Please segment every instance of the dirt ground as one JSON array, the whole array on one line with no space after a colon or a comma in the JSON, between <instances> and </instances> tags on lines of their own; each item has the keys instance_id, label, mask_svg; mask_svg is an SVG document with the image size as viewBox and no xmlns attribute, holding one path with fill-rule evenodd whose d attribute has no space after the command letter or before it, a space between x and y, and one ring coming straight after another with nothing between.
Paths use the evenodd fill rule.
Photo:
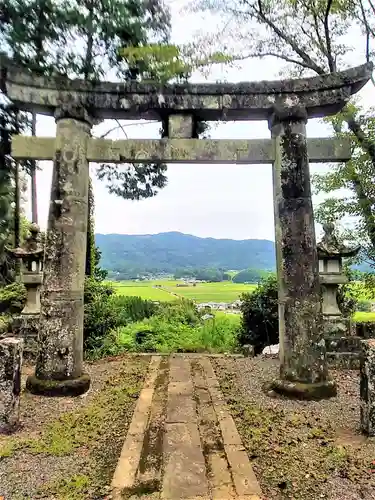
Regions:
<instances>
[{"instance_id":1,"label":"dirt ground","mask_svg":"<svg viewBox=\"0 0 375 500\"><path fill-rule=\"evenodd\" d=\"M85 395L74 398L51 398L35 396L23 391L21 402L21 429L11 436L0 436L0 494L7 500L43 499L70 500L104 499L109 491L109 487L143 381L149 365L149 357L125 357L114 360L104 360L86 365L86 371L90 373L92 384L90 390ZM23 385L27 376L33 369L27 365L23 371Z\"/></svg>"},{"instance_id":2,"label":"dirt ground","mask_svg":"<svg viewBox=\"0 0 375 500\"><path fill-rule=\"evenodd\" d=\"M338 385L338 397L319 402L302 402L266 396L262 386L278 374L278 359L259 357L252 359L215 358L212 362L231 411L266 500L375 500L375 439L363 437L359 428L359 374L355 371L331 371ZM34 396L23 391L21 403L21 429L11 436L0 436L0 494L7 500L43 499L58 500L98 500L107 498L112 477L150 360L148 356L137 357L125 356L87 364L86 369L92 377L92 386L87 394L77 398L49 398ZM31 367L25 367L22 383L31 371Z\"/></svg>"},{"instance_id":3,"label":"dirt ground","mask_svg":"<svg viewBox=\"0 0 375 500\"><path fill-rule=\"evenodd\" d=\"M263 390L263 385L278 375L279 363L277 359L259 357L242 359L218 358L213 362L223 392L228 402L244 445L252 462L257 477L267 500L319 500L375 500L375 439L362 436L359 427L359 373L355 371L332 371L332 375L338 386L338 397L319 402L304 402L282 398L274 398L267 396Z\"/></svg>"}]
</instances>

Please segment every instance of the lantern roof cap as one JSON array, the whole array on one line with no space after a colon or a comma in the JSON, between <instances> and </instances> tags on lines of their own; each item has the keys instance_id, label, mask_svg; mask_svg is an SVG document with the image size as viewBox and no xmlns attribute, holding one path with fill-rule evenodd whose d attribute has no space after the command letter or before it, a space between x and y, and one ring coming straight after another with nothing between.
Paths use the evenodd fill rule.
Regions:
<instances>
[{"instance_id":1,"label":"lantern roof cap","mask_svg":"<svg viewBox=\"0 0 375 500\"><path fill-rule=\"evenodd\" d=\"M326 257L352 257L358 254L361 247L359 245L355 247L349 247L338 241L335 225L331 222L326 222L328 223L323 224L323 228L324 234L321 240L317 245L318 255L321 258Z\"/></svg>"},{"instance_id":2,"label":"lantern roof cap","mask_svg":"<svg viewBox=\"0 0 375 500\"><path fill-rule=\"evenodd\" d=\"M40 240L40 230L39 226L35 223L31 223L29 226L29 230L30 234L25 238L25 242L23 246L7 250L16 258L25 258L23 259L32 258L39 258L43 255L44 251L44 247Z\"/></svg>"}]
</instances>

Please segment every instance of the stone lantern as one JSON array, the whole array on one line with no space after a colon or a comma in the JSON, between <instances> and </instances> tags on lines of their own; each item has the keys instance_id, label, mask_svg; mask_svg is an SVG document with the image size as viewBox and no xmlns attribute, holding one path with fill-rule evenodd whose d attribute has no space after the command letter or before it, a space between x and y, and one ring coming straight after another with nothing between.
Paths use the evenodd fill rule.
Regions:
<instances>
[{"instance_id":1,"label":"stone lantern","mask_svg":"<svg viewBox=\"0 0 375 500\"><path fill-rule=\"evenodd\" d=\"M339 243L335 231L334 223L323 224L324 236L317 246L319 262L319 270L320 282L322 286L322 310L323 314L325 335L336 335L347 336L350 331L350 319L343 316L338 304L338 291L339 285L344 284L348 282L348 278L343 272L343 258L353 257L358 254L360 247L351 248Z\"/></svg>"},{"instance_id":2,"label":"stone lantern","mask_svg":"<svg viewBox=\"0 0 375 500\"><path fill-rule=\"evenodd\" d=\"M14 318L12 329L14 333L24 338L25 342L25 355L31 352L35 355L39 323L40 305L40 289L43 277L43 261L44 247L40 240L40 230L38 224L32 223L29 228L30 234L26 239L24 246L14 249L10 251L13 257L21 261L21 280L26 289L26 303L20 315Z\"/></svg>"},{"instance_id":3,"label":"stone lantern","mask_svg":"<svg viewBox=\"0 0 375 500\"><path fill-rule=\"evenodd\" d=\"M43 258L43 254L44 250L43 246L40 242L40 231L39 226L34 223L29 228L30 234L27 238L23 248L17 248L11 251L14 257L21 260L21 279L27 290L27 294L26 303L21 313L22 314L39 314L40 310L40 286L42 282Z\"/></svg>"}]
</instances>

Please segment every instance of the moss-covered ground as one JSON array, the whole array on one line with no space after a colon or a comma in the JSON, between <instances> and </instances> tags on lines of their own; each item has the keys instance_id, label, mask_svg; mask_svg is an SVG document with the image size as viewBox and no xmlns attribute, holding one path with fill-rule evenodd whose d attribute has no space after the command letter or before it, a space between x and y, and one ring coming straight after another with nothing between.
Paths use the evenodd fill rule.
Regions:
<instances>
[{"instance_id":1,"label":"moss-covered ground","mask_svg":"<svg viewBox=\"0 0 375 500\"><path fill-rule=\"evenodd\" d=\"M272 398L262 393L263 382L277 370L278 360L224 360L217 360L216 371L220 381L221 388L229 406L244 445L253 464L254 470L261 485L266 500L314 500L318 499L335 500L371 500L375 498L375 439L361 435L359 427L359 399L358 374L350 371L335 372L334 376L338 384L339 392L337 398L319 402L305 402L293 401L282 398Z\"/></svg>"},{"instance_id":2,"label":"moss-covered ground","mask_svg":"<svg viewBox=\"0 0 375 500\"><path fill-rule=\"evenodd\" d=\"M97 362L88 366L92 381L92 387L86 395L74 398L51 398L36 396L23 392L21 403L22 413L21 417L22 425L21 430L11 436L0 436L0 470L1 484L0 493L13 500L47 498L62 500L84 500L92 498L103 498L108 494L110 484L134 409L149 363L149 357L136 358L132 357L119 360Z\"/></svg>"}]
</instances>

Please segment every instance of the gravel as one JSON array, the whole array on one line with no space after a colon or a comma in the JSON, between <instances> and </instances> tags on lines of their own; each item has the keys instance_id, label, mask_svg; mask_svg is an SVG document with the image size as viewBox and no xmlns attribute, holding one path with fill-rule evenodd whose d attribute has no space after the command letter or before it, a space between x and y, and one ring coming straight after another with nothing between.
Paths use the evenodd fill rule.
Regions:
<instances>
[{"instance_id":1,"label":"gravel","mask_svg":"<svg viewBox=\"0 0 375 500\"><path fill-rule=\"evenodd\" d=\"M0 494L7 500L35 500L39 498L62 500L84 500L105 498L127 431L144 377L148 370L149 358L126 358L108 359L86 364L85 371L91 375L91 388L86 394L73 398L53 398L33 395L24 391L21 397L21 428L15 433L9 436L0 436ZM33 370L31 366L25 366L23 369L22 384L24 388L26 378ZM7 449L12 443L16 444L7 457Z\"/></svg>"},{"instance_id":2,"label":"gravel","mask_svg":"<svg viewBox=\"0 0 375 500\"><path fill-rule=\"evenodd\" d=\"M244 444L248 452L265 495L265 499L315 500L320 498L330 500L375 500L375 439L363 437L359 427L359 372L350 370L330 372L338 387L338 397L318 402L297 401L279 397L271 398L263 390L263 385L278 376L279 360L263 356L253 358L219 358L214 360L215 367L223 392L227 398Z\"/></svg>"}]
</instances>

